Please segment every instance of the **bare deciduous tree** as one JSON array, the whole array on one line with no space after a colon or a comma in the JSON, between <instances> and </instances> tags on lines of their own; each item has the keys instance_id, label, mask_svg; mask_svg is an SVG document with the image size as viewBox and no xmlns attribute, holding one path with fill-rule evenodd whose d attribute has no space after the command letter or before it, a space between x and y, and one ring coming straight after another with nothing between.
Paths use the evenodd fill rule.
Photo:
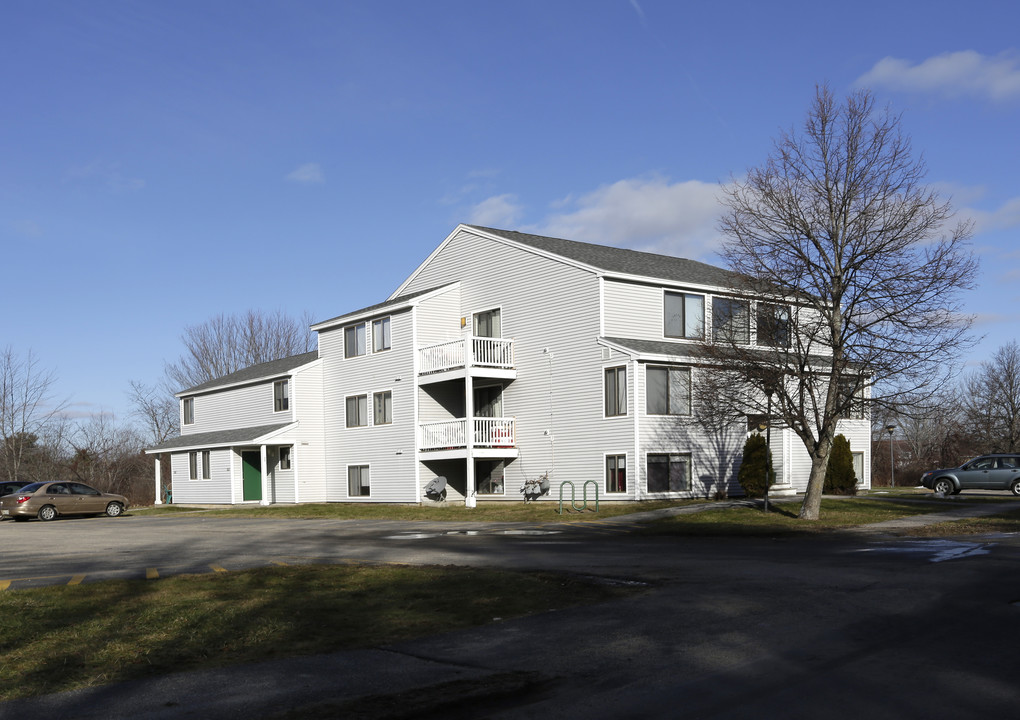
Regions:
<instances>
[{"instance_id":1,"label":"bare deciduous tree","mask_svg":"<svg viewBox=\"0 0 1020 720\"><path fill-rule=\"evenodd\" d=\"M54 373L41 368L38 361L30 350L23 358L8 346L0 354L0 456L7 479L18 480L24 465L30 454L40 447L39 442L41 438L52 434L53 426L60 425L60 414L66 404L54 401L51 392L56 379Z\"/></svg>"},{"instance_id":2,"label":"bare deciduous tree","mask_svg":"<svg viewBox=\"0 0 1020 720\"><path fill-rule=\"evenodd\" d=\"M268 314L258 310L250 310L240 315L219 315L200 325L186 327L182 339L186 351L177 361L166 366L166 377L170 386L183 390L253 365L311 351L315 346L315 337L310 329L311 321L306 317L298 320L280 311Z\"/></svg>"},{"instance_id":3,"label":"bare deciduous tree","mask_svg":"<svg viewBox=\"0 0 1020 720\"><path fill-rule=\"evenodd\" d=\"M129 396L133 408L132 413L142 424L145 429L149 443L157 445L177 435L179 431L179 404L174 396L174 390L167 386L166 379L163 382L150 386L138 381L132 381Z\"/></svg>"},{"instance_id":4,"label":"bare deciduous tree","mask_svg":"<svg viewBox=\"0 0 1020 720\"><path fill-rule=\"evenodd\" d=\"M818 519L824 477L839 418L858 411L866 387L872 387L872 402L894 403L900 398L938 390L952 374L951 360L970 344L970 319L961 315L959 291L971 287L977 264L966 246L971 230L966 224L951 226L952 207L924 183L924 161L914 158L897 116L877 111L870 93L859 90L838 105L827 88L819 88L802 131L782 132L766 162L729 186L721 228L726 238L721 254L732 269L747 279L750 296L773 298L779 307L758 303L757 344L727 343L729 371L742 380L751 391L742 401L760 408L769 389L775 412L801 439L813 463L800 518Z\"/></svg>"},{"instance_id":5,"label":"bare deciduous tree","mask_svg":"<svg viewBox=\"0 0 1020 720\"><path fill-rule=\"evenodd\" d=\"M1016 341L1011 341L997 350L989 361L984 362L979 369L964 380L961 398L967 425L974 434L983 451L1014 452L1020 447L1020 348Z\"/></svg>"}]
</instances>

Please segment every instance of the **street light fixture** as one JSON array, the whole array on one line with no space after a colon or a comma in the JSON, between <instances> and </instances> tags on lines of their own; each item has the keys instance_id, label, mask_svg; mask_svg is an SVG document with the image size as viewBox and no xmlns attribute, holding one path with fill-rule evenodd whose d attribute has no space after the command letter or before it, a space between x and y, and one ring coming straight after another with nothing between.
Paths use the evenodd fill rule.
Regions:
<instances>
[{"instance_id":1,"label":"street light fixture","mask_svg":"<svg viewBox=\"0 0 1020 720\"><path fill-rule=\"evenodd\" d=\"M894 459L893 442L893 436L896 426L891 424L885 427L885 429L889 434L890 462L890 469L891 487L895 487Z\"/></svg>"}]
</instances>

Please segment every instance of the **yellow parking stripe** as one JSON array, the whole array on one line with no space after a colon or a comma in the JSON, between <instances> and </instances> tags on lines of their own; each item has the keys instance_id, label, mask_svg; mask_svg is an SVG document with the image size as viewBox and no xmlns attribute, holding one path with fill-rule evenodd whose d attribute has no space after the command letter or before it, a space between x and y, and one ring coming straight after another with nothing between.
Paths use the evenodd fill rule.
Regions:
<instances>
[{"instance_id":1,"label":"yellow parking stripe","mask_svg":"<svg viewBox=\"0 0 1020 720\"><path fill-rule=\"evenodd\" d=\"M228 571L224 568L220 566L212 564L208 566L213 569L216 572L224 573Z\"/></svg>"},{"instance_id":2,"label":"yellow parking stripe","mask_svg":"<svg viewBox=\"0 0 1020 720\"><path fill-rule=\"evenodd\" d=\"M10 585L11 581L9 580L0 580L0 591L7 590Z\"/></svg>"},{"instance_id":3,"label":"yellow parking stripe","mask_svg":"<svg viewBox=\"0 0 1020 720\"><path fill-rule=\"evenodd\" d=\"M157 579L159 576L158 569L151 567L146 569L146 579L148 580Z\"/></svg>"},{"instance_id":4,"label":"yellow parking stripe","mask_svg":"<svg viewBox=\"0 0 1020 720\"><path fill-rule=\"evenodd\" d=\"M288 563L282 561L274 560L270 562L275 565L284 566L288 566Z\"/></svg>"},{"instance_id":5,"label":"yellow parking stripe","mask_svg":"<svg viewBox=\"0 0 1020 720\"><path fill-rule=\"evenodd\" d=\"M75 575L69 580L68 585L78 585L83 581L86 576L83 574L78 574L80 575Z\"/></svg>"}]
</instances>

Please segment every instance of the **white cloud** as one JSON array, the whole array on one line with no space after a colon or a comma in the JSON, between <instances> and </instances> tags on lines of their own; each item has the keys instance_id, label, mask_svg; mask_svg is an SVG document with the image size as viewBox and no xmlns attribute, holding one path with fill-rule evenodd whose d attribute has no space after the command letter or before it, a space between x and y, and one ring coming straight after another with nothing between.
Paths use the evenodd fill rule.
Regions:
<instances>
[{"instance_id":1,"label":"white cloud","mask_svg":"<svg viewBox=\"0 0 1020 720\"><path fill-rule=\"evenodd\" d=\"M502 228L512 228L518 222L522 209L514 195L510 193L491 197L474 206L468 214L468 223L470 224Z\"/></svg>"},{"instance_id":2,"label":"white cloud","mask_svg":"<svg viewBox=\"0 0 1020 720\"><path fill-rule=\"evenodd\" d=\"M994 210L989 211L966 207L961 209L957 215L962 219L970 219L974 224L974 235L983 233L1020 227L1020 197L1015 197L1008 200Z\"/></svg>"},{"instance_id":3,"label":"white cloud","mask_svg":"<svg viewBox=\"0 0 1020 720\"><path fill-rule=\"evenodd\" d=\"M286 181L304 184L313 184L325 182L324 172L318 163L305 163L294 170L285 177Z\"/></svg>"},{"instance_id":4,"label":"white cloud","mask_svg":"<svg viewBox=\"0 0 1020 720\"><path fill-rule=\"evenodd\" d=\"M1020 97L1020 56L1012 52L989 57L972 50L945 53L929 58L914 66L906 59L887 57L882 59L856 81L858 86L884 87L889 89L913 92L936 93L951 97L964 96L977 96L999 101Z\"/></svg>"},{"instance_id":5,"label":"white cloud","mask_svg":"<svg viewBox=\"0 0 1020 720\"><path fill-rule=\"evenodd\" d=\"M599 188L583 196L567 199L557 206L563 209L529 230L551 236L693 258L705 258L718 247L719 237L717 226L722 210L719 200L721 188L718 184L693 181L670 183L666 178L656 177L626 179Z\"/></svg>"}]
</instances>

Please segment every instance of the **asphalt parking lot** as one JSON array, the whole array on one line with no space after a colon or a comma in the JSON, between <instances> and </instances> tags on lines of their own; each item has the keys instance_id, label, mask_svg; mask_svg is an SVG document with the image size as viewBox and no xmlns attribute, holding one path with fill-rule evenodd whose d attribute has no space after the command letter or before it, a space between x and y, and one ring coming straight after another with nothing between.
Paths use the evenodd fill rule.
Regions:
<instances>
[{"instance_id":1,"label":"asphalt parking lot","mask_svg":"<svg viewBox=\"0 0 1020 720\"><path fill-rule=\"evenodd\" d=\"M645 592L597 606L555 611L375 649L178 675L0 705L0 718L41 716L99 718L261 718L313 702L344 703L368 697L394 697L408 703L441 686L446 697L464 696L459 710L429 708L403 717L573 718L795 718L1014 717L1020 694L1011 662L1020 628L1020 550L1014 536L919 541L872 533L840 533L821 539L659 538L629 533L623 520L580 529L531 525L492 525L316 520L307 521L210 518L197 514L0 525L0 575L14 589L38 582L89 582L104 576L143 577L153 567L160 577L172 572L230 570L277 562L395 562L545 569L646 584ZM472 692L510 674L528 680L500 694Z\"/></svg>"}]
</instances>

